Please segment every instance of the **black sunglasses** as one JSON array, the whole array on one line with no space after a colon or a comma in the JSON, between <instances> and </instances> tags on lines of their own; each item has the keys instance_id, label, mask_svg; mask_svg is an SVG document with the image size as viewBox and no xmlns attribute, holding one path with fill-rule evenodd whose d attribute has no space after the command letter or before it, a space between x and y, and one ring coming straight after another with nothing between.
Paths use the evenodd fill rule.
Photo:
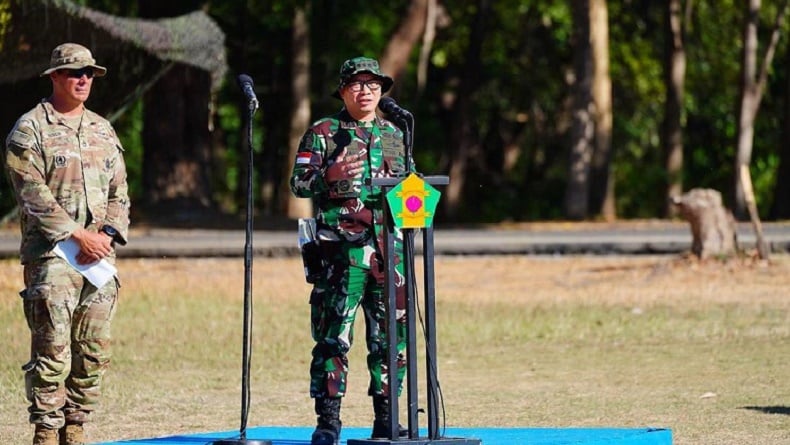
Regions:
<instances>
[{"instance_id":1,"label":"black sunglasses","mask_svg":"<svg viewBox=\"0 0 790 445\"><path fill-rule=\"evenodd\" d=\"M84 75L89 79L94 78L94 72L93 68L89 67L85 67L80 69L70 69L64 70L67 72L67 76L71 78L75 78L79 79Z\"/></svg>"}]
</instances>

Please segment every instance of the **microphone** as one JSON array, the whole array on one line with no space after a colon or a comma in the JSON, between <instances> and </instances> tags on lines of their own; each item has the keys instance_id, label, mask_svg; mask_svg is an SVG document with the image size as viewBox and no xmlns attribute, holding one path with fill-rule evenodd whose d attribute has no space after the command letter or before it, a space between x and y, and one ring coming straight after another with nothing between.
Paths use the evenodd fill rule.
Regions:
<instances>
[{"instance_id":1,"label":"microphone","mask_svg":"<svg viewBox=\"0 0 790 445\"><path fill-rule=\"evenodd\" d=\"M390 97L384 97L380 99L379 107L385 114L391 115L395 118L406 119L412 117L411 113L407 110L401 107Z\"/></svg>"},{"instance_id":2,"label":"microphone","mask_svg":"<svg viewBox=\"0 0 790 445\"><path fill-rule=\"evenodd\" d=\"M237 79L239 85L250 104L252 106L256 109L258 108L258 101L255 93L253 87L253 81L251 77L245 74L240 74Z\"/></svg>"}]
</instances>

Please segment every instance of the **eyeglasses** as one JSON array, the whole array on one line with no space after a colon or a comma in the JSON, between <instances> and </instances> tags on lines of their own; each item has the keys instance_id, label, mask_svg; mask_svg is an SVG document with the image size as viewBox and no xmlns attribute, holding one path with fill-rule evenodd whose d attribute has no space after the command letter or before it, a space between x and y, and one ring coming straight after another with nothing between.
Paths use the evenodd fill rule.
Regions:
<instances>
[{"instance_id":1,"label":"eyeglasses","mask_svg":"<svg viewBox=\"0 0 790 445\"><path fill-rule=\"evenodd\" d=\"M346 85L344 86L354 93L360 93L366 85L371 92L375 92L381 90L383 84L380 80L372 79L373 80L361 81L355 81L344 84Z\"/></svg>"},{"instance_id":2,"label":"eyeglasses","mask_svg":"<svg viewBox=\"0 0 790 445\"><path fill-rule=\"evenodd\" d=\"M89 67L85 67L80 69L66 69L67 77L79 79L84 75L89 79L91 79L94 77L94 72L93 68Z\"/></svg>"}]
</instances>

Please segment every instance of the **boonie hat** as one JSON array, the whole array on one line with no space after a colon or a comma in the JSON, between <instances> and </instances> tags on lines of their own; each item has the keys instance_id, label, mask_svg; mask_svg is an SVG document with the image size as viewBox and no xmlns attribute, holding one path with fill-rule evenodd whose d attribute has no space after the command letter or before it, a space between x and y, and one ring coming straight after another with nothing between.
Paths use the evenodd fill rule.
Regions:
<instances>
[{"instance_id":1,"label":"boonie hat","mask_svg":"<svg viewBox=\"0 0 790 445\"><path fill-rule=\"evenodd\" d=\"M74 43L65 43L58 46L52 51L50 63L50 67L39 76L45 76L56 70L65 69L80 69L86 67L90 67L94 69L94 76L100 77L105 75L108 70L104 67L97 65L90 51L84 46Z\"/></svg>"},{"instance_id":2,"label":"boonie hat","mask_svg":"<svg viewBox=\"0 0 790 445\"><path fill-rule=\"evenodd\" d=\"M341 98L339 91L348 80L354 76L361 73L369 73L374 75L382 81L382 93L389 91L394 82L391 77L381 73L378 60L366 57L355 57L344 62L340 69L340 77L338 86L332 97Z\"/></svg>"}]
</instances>

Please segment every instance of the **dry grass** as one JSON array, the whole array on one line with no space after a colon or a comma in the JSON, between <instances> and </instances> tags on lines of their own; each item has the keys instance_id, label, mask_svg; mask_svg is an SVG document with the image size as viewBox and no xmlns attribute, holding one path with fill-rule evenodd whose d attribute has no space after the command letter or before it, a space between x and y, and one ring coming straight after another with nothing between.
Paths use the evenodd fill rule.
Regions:
<instances>
[{"instance_id":1,"label":"dry grass","mask_svg":"<svg viewBox=\"0 0 790 445\"><path fill-rule=\"evenodd\" d=\"M439 369L448 426L656 426L672 428L676 444L790 444L790 258L778 256L770 266L745 262L701 264L674 257L441 257L436 260L439 337ZM163 260L121 260L122 302L114 326L115 358L106 380L105 398L88 431L92 441L147 437L187 432L238 429L239 419L243 268L241 259ZM256 259L254 265L254 309L251 425L312 425L314 418L307 392L307 371L310 347L307 298L309 289L302 279L300 259ZM21 268L11 261L0 262L0 325L2 330L0 372L0 444L28 443L31 429L27 423L20 365L26 360L28 338L16 293L21 287ZM365 390L364 343L360 337L352 352L351 389L343 410L345 425L368 426L372 414Z\"/></svg>"}]
</instances>

